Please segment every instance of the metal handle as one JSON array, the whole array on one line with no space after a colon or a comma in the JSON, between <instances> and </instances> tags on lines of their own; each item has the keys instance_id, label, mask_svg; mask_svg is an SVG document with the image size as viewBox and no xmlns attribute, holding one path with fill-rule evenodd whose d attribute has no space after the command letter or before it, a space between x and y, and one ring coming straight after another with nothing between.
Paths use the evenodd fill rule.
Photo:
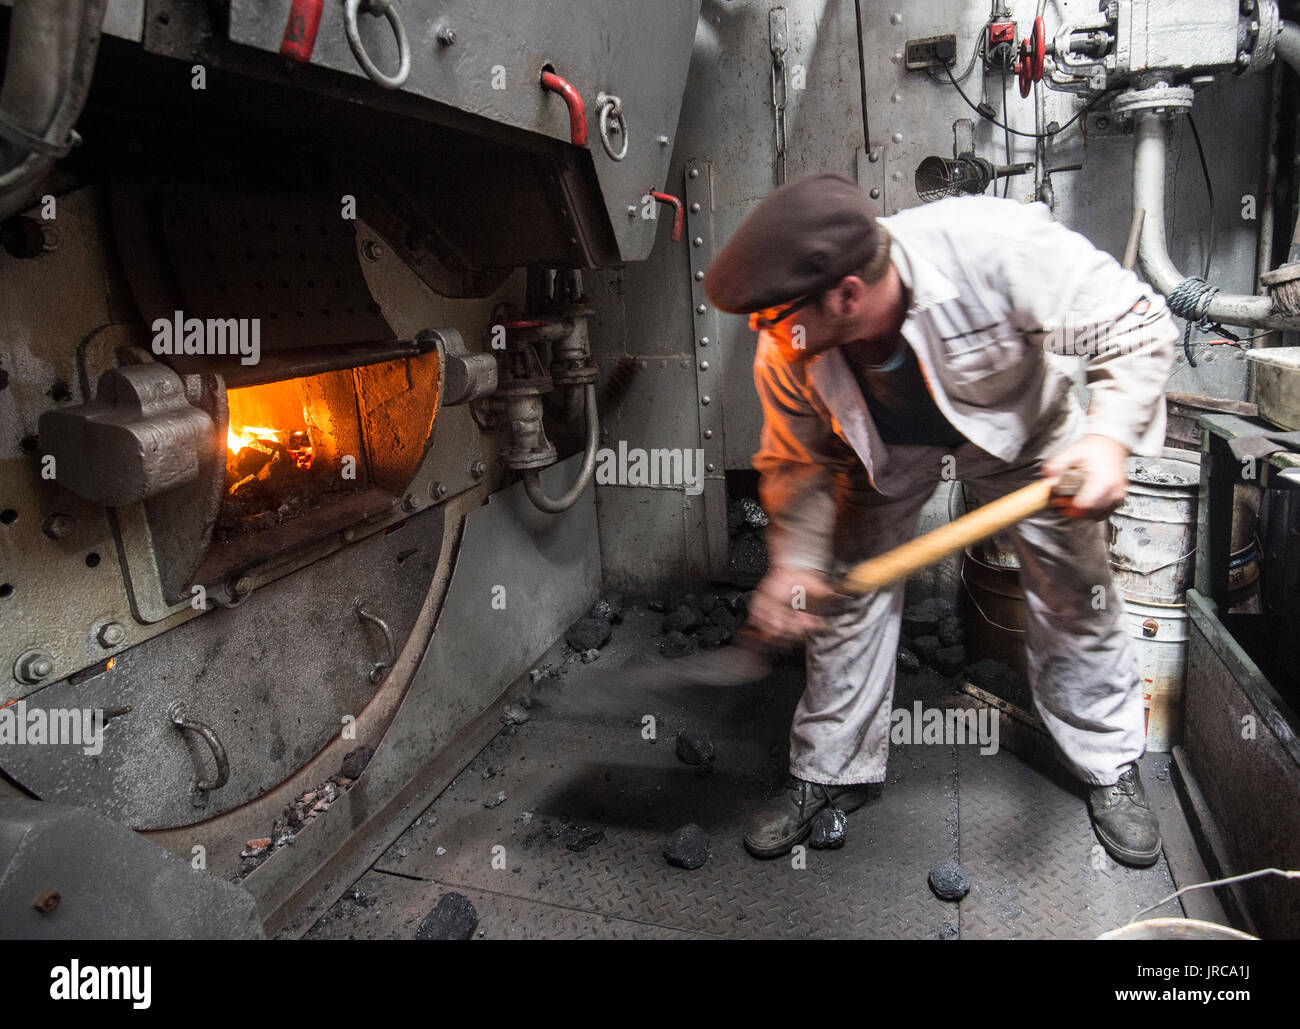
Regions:
<instances>
[{"instance_id":1,"label":"metal handle","mask_svg":"<svg viewBox=\"0 0 1300 1029\"><path fill-rule=\"evenodd\" d=\"M407 35L396 10L390 0L345 0L345 30L348 42L357 61L369 77L378 85L387 89L399 89L405 84L410 72L410 49ZM367 54L360 38L358 24L358 15L360 11L373 16L385 16L391 27L399 50L399 68L391 77L380 71Z\"/></svg>"},{"instance_id":2,"label":"metal handle","mask_svg":"<svg viewBox=\"0 0 1300 1029\"><path fill-rule=\"evenodd\" d=\"M387 660L376 662L372 668L369 676L371 683L378 683L383 676L385 670L391 667L396 657L396 648L393 633L384 619L366 610L359 598L354 605L355 612L360 619L371 622L377 626L383 634L387 648Z\"/></svg>"},{"instance_id":3,"label":"metal handle","mask_svg":"<svg viewBox=\"0 0 1300 1029\"><path fill-rule=\"evenodd\" d=\"M229 777L229 765L227 753L212 728L201 722L190 720L185 717L185 705L177 701L168 709L168 716L172 723L184 731L188 730L197 733L211 749L217 768L216 778L212 780L199 780L193 785L196 790L205 792L215 790L225 785Z\"/></svg>"}]
</instances>

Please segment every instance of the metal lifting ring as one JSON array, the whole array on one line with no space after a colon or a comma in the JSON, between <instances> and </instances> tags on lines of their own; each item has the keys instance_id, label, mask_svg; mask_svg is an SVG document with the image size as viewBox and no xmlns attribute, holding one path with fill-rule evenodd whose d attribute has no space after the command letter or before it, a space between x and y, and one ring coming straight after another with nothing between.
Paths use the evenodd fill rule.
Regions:
<instances>
[{"instance_id":1,"label":"metal lifting ring","mask_svg":"<svg viewBox=\"0 0 1300 1029\"><path fill-rule=\"evenodd\" d=\"M628 131L626 121L621 109L621 101L619 97L600 93L597 97L597 102L600 108L599 125L602 143L607 154L613 161L621 161L626 157L628 150ZM618 133L621 137L621 148L616 152L610 139L611 133Z\"/></svg>"},{"instance_id":2,"label":"metal lifting ring","mask_svg":"<svg viewBox=\"0 0 1300 1029\"><path fill-rule=\"evenodd\" d=\"M361 67L376 84L386 89L399 89L404 85L410 73L410 46L404 27L391 0L345 0L345 31L350 48ZM399 66L395 74L391 76L385 74L378 69L364 49L358 30L358 15L360 11L373 16L385 16L391 27L399 50Z\"/></svg>"}]
</instances>

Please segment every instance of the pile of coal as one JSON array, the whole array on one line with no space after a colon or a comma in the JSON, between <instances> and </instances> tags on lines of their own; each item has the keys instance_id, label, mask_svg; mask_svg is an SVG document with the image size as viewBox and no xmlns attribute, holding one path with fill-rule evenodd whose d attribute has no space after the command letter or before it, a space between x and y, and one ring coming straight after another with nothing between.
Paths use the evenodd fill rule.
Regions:
<instances>
[{"instance_id":1,"label":"pile of coal","mask_svg":"<svg viewBox=\"0 0 1300 1029\"><path fill-rule=\"evenodd\" d=\"M728 528L730 540L730 567L733 575L742 580L756 581L764 575L767 569L767 553L762 531L768 524L768 517L756 501L749 498L740 498L730 503L728 511Z\"/></svg>"},{"instance_id":2,"label":"pile of coal","mask_svg":"<svg viewBox=\"0 0 1300 1029\"><path fill-rule=\"evenodd\" d=\"M1033 710L1032 696L1027 682L1018 672L1002 662L986 658L970 666L966 671L968 680L980 688L1025 710Z\"/></svg>"},{"instance_id":3,"label":"pile of coal","mask_svg":"<svg viewBox=\"0 0 1300 1029\"><path fill-rule=\"evenodd\" d=\"M674 592L666 598L650 601L648 607L666 614L661 627L664 637L659 646L660 652L667 657L679 657L693 652L697 648L716 649L729 643L744 623L748 612L748 594L733 590L718 593L702 590L698 592Z\"/></svg>"},{"instance_id":4,"label":"pile of coal","mask_svg":"<svg viewBox=\"0 0 1300 1029\"><path fill-rule=\"evenodd\" d=\"M621 624L623 620L623 603L621 595L616 593L607 593L596 601L588 613L570 626L565 635L565 663L580 658L586 664L598 659L600 649L610 640L613 625Z\"/></svg>"},{"instance_id":5,"label":"pile of coal","mask_svg":"<svg viewBox=\"0 0 1300 1029\"><path fill-rule=\"evenodd\" d=\"M241 864L237 874L240 879L258 868L276 850L292 844L305 825L332 806L354 782L364 769L375 752L371 748L362 746L344 756L341 770L316 788L305 791L299 795L274 819L270 836L248 841L245 849L241 853Z\"/></svg>"},{"instance_id":6,"label":"pile of coal","mask_svg":"<svg viewBox=\"0 0 1300 1029\"><path fill-rule=\"evenodd\" d=\"M955 615L953 603L943 598L931 598L906 607L902 615L902 635L905 642L900 648L897 661L899 670L909 672L917 671L922 666L931 667L944 676L955 676L963 670L966 660L961 619Z\"/></svg>"},{"instance_id":7,"label":"pile of coal","mask_svg":"<svg viewBox=\"0 0 1300 1029\"><path fill-rule=\"evenodd\" d=\"M956 861L947 860L932 868L928 877L929 886L938 898L949 901L957 901L966 896L970 888L964 869Z\"/></svg>"},{"instance_id":8,"label":"pile of coal","mask_svg":"<svg viewBox=\"0 0 1300 1029\"><path fill-rule=\"evenodd\" d=\"M469 940L478 926L478 916L473 904L465 896L455 892L449 892L441 897L435 907L421 922L416 932L416 940Z\"/></svg>"},{"instance_id":9,"label":"pile of coal","mask_svg":"<svg viewBox=\"0 0 1300 1029\"><path fill-rule=\"evenodd\" d=\"M701 867L709 858L709 844L708 837L698 825L689 824L677 830L668 838L663 850L664 858L674 866L690 870Z\"/></svg>"},{"instance_id":10,"label":"pile of coal","mask_svg":"<svg viewBox=\"0 0 1300 1029\"><path fill-rule=\"evenodd\" d=\"M716 756L714 744L709 734L698 730L684 729L678 732L676 739L676 753L679 760L688 765L695 766L711 766Z\"/></svg>"},{"instance_id":11,"label":"pile of coal","mask_svg":"<svg viewBox=\"0 0 1300 1029\"><path fill-rule=\"evenodd\" d=\"M821 810L814 816L810 838L810 845L816 849L834 849L842 847L845 843L847 831L847 817L844 811L836 807L828 807Z\"/></svg>"}]
</instances>

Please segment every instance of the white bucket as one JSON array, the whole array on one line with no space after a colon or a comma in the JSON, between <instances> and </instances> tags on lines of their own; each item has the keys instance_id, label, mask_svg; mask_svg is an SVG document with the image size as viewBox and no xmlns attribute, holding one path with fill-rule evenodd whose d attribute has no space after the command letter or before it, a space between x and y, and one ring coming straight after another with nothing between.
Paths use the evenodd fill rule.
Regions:
<instances>
[{"instance_id":1,"label":"white bucket","mask_svg":"<svg viewBox=\"0 0 1300 1029\"><path fill-rule=\"evenodd\" d=\"M1185 605L1150 604L1138 599L1125 597L1126 619L1137 650L1140 686L1143 694L1148 752L1169 753L1182 739L1184 686L1190 625L1190 619Z\"/></svg>"}]
</instances>

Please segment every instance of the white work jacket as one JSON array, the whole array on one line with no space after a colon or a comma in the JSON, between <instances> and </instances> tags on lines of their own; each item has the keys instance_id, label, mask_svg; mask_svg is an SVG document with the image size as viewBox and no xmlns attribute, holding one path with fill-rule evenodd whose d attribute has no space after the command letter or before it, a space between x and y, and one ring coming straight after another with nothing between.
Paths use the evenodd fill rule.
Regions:
<instances>
[{"instance_id":1,"label":"white work jacket","mask_svg":"<svg viewBox=\"0 0 1300 1029\"><path fill-rule=\"evenodd\" d=\"M1051 220L1047 207L990 197L960 197L918 207L880 220L892 236L892 259L911 298L900 334L915 353L937 408L972 444L1006 462L1025 459L1027 444L1069 415L1073 404L1071 364L1049 355L1081 358L1089 397L1083 433L1108 436L1138 455L1158 455L1165 435L1164 388L1171 370L1178 333L1163 297L1083 236ZM802 362L788 361L766 332L760 334L754 365L755 385L765 414L760 446L753 463L762 476L761 497L774 527L769 533L769 563L829 569L832 558L836 492L864 469L871 488L887 493L881 471L890 454L877 432L855 377L838 346Z\"/></svg>"}]
</instances>

